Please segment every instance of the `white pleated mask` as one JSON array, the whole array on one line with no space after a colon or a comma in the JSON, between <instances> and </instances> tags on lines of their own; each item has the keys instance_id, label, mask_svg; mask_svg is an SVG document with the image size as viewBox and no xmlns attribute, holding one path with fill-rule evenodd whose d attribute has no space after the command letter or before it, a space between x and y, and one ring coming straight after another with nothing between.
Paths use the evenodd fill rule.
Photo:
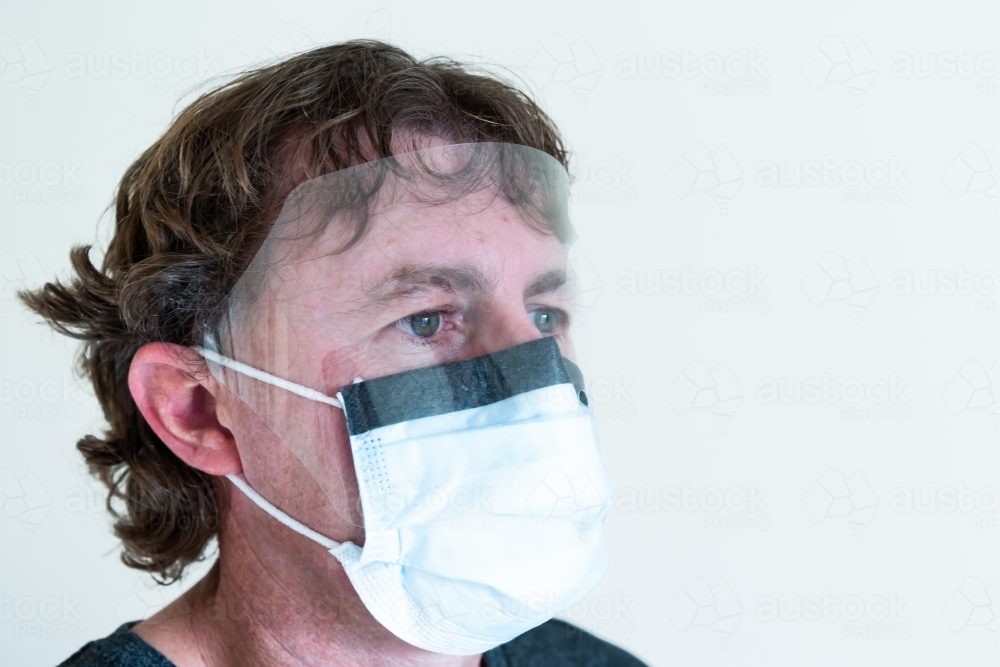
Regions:
<instances>
[{"instance_id":1,"label":"white pleated mask","mask_svg":"<svg viewBox=\"0 0 1000 667\"><path fill-rule=\"evenodd\" d=\"M355 383L342 388L335 398L268 374L203 348L198 350L207 360L309 399L344 409L364 518L365 546L328 539L282 512L252 489L240 475L229 477L254 503L288 526L324 546L341 563L366 608L384 626L407 643L432 652L460 655L482 653L579 604L599 582L609 565L602 524L614 496L597 445L596 429L576 366L562 357L553 338L543 338L491 354Z\"/></svg>"}]
</instances>

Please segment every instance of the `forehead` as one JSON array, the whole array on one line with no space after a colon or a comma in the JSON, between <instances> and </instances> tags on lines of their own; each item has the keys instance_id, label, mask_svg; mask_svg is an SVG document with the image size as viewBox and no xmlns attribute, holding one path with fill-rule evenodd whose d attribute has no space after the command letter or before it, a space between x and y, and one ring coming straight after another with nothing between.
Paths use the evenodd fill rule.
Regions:
<instances>
[{"instance_id":1,"label":"forehead","mask_svg":"<svg viewBox=\"0 0 1000 667\"><path fill-rule=\"evenodd\" d=\"M412 200L398 201L387 207L375 207L375 212L368 217L362 237L344 251L357 227L346 216L338 215L325 222L321 231L291 240L274 240L268 254L275 259L270 267L276 280L269 281L278 292L322 286L343 291L371 290L387 280L434 266L466 267L495 280L562 268L566 262L566 248L555 236L541 232L528 222L518 208L492 193L480 191L446 203L434 205Z\"/></svg>"}]
</instances>

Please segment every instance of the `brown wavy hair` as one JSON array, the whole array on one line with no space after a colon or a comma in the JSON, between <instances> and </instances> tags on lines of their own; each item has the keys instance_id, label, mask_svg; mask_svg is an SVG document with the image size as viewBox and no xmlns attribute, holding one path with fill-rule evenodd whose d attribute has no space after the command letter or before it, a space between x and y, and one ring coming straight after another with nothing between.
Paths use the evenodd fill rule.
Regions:
<instances>
[{"instance_id":1,"label":"brown wavy hair","mask_svg":"<svg viewBox=\"0 0 1000 667\"><path fill-rule=\"evenodd\" d=\"M133 356L142 345L158 341L197 346L211 316L252 258L285 196L301 181L343 168L389 156L393 135L402 131L446 138L456 143L497 142L520 144L546 152L567 167L567 155L556 127L535 102L511 84L448 59L417 60L399 48L377 41L353 41L319 48L245 73L197 98L174 119L164 134L127 169L115 193L115 231L99 268L90 261L90 246L77 246L70 251L73 278L19 294L23 302L61 333L84 341L78 362L81 373L91 381L109 427L101 436L85 435L77 444L91 471L108 489L107 501L126 566L150 572L165 583L178 579L188 565L202 558L219 525L220 504L212 477L183 463L158 439L137 408L126 382ZM288 148L293 145L298 167L293 171Z\"/></svg>"}]
</instances>

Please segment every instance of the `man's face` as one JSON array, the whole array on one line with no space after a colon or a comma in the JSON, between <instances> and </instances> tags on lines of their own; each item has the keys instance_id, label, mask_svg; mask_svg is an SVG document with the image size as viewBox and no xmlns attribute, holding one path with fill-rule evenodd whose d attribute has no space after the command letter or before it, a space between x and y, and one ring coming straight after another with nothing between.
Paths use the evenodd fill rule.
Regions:
<instances>
[{"instance_id":1,"label":"man's face","mask_svg":"<svg viewBox=\"0 0 1000 667\"><path fill-rule=\"evenodd\" d=\"M335 254L349 236L350 228L332 221L314 243L272 254L290 259L275 270L246 325L233 334L236 359L331 396L357 378L371 379L394 373L483 355L546 336L554 336L566 357L574 356L569 334L572 295L566 282L567 254L562 242L531 229L516 208L489 193L479 193L442 206L396 205L377 217L361 240L343 254ZM360 540L362 519L357 507L357 489L344 417L339 410L246 378L235 378L236 440L248 479L288 512L336 539Z\"/></svg>"}]
</instances>

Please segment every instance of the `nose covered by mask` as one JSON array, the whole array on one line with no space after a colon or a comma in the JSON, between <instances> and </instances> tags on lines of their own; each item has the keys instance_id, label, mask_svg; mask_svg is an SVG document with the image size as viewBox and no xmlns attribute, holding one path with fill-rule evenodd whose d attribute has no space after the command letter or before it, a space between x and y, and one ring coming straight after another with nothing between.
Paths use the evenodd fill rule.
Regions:
<instances>
[{"instance_id":1,"label":"nose covered by mask","mask_svg":"<svg viewBox=\"0 0 1000 667\"><path fill-rule=\"evenodd\" d=\"M346 306L329 286L345 279L364 285L372 276L338 274L331 263L348 261L325 241L341 229L402 228L416 214L447 220L479 215L487 207L521 217L515 224L548 230L561 254L574 236L567 214L568 188L566 170L552 157L534 149L504 144L469 144L426 149L338 171L300 184L288 197L267 237L206 331L202 353L214 375L258 417L268 445L292 456L330 501L330 515L345 521L344 501L356 480L360 503L363 544L333 541L280 501L272 503L239 476L230 477L234 485L277 520L325 547L341 564L363 603L377 621L405 642L429 651L462 656L486 651L581 603L609 567L602 523L613 497L597 444L596 426L576 363L564 357L563 336L524 335L502 338L509 320L493 322L496 346L483 346L491 353L471 358L445 355L428 362L383 363L389 374L356 380L332 396L317 389L323 375L316 361L329 353L308 342L303 332L322 331L318 339L341 343L329 322L344 322ZM330 457L341 451L323 436L346 421L351 459ZM419 263L435 260L435 248L422 247L414 256ZM489 316L516 317L506 305ZM298 293L287 286L302 284L302 276L313 276ZM493 268L510 261L503 255ZM461 261L477 262L475 253Z\"/></svg>"},{"instance_id":2,"label":"nose covered by mask","mask_svg":"<svg viewBox=\"0 0 1000 667\"><path fill-rule=\"evenodd\" d=\"M380 623L406 642L433 652L462 655L484 652L579 604L603 577L608 565L602 522L612 501L612 490L603 466L581 376L575 365L561 356L554 339L544 338L484 356L402 373L344 386L336 397L346 416L364 516L365 544L339 543L320 535L275 508L236 476L232 481L254 501L280 521L323 545L340 561L365 606ZM204 349L206 359L315 400L318 392L283 381Z\"/></svg>"}]
</instances>

